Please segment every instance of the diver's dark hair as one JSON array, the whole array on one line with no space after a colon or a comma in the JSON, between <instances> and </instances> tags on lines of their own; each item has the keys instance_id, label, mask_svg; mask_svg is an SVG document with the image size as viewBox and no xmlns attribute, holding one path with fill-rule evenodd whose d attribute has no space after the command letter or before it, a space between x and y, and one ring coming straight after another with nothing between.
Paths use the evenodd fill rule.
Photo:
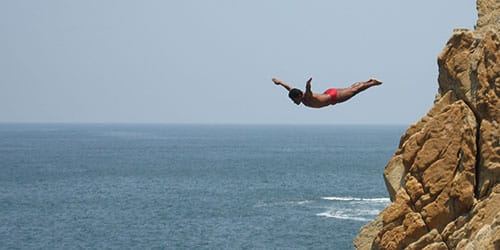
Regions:
<instances>
[{"instance_id":1,"label":"diver's dark hair","mask_svg":"<svg viewBox=\"0 0 500 250\"><path fill-rule=\"evenodd\" d=\"M301 97L303 96L303 92L300 89L294 88L289 91L289 98L293 99L296 98Z\"/></svg>"}]
</instances>

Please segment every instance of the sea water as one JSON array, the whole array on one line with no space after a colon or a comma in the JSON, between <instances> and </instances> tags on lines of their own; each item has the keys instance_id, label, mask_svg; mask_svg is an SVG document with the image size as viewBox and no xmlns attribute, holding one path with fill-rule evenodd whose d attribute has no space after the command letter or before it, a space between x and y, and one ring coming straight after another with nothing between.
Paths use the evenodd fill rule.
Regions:
<instances>
[{"instance_id":1,"label":"sea water","mask_svg":"<svg viewBox=\"0 0 500 250\"><path fill-rule=\"evenodd\" d=\"M0 124L0 248L5 249L272 249L353 249L352 241L361 227L375 217L389 202L382 175L385 166L397 147L405 126L380 126L232 125L139 125L105 124Z\"/></svg>"}]
</instances>

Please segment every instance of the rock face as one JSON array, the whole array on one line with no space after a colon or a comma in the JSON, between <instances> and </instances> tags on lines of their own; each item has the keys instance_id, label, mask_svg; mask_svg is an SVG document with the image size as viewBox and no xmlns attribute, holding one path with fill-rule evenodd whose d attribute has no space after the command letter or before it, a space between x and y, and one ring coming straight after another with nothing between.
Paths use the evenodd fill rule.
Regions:
<instances>
[{"instance_id":1,"label":"rock face","mask_svg":"<svg viewBox=\"0 0 500 250\"><path fill-rule=\"evenodd\" d=\"M479 17L474 31L463 29L456 29L438 58L439 74L439 89L434 105L428 113L402 135L399 147L385 169L384 177L392 202L375 220L364 227L354 241L356 249L500 249L500 136L499 117L500 103L498 98L500 93L500 0L478 0L477 5Z\"/></svg>"}]
</instances>

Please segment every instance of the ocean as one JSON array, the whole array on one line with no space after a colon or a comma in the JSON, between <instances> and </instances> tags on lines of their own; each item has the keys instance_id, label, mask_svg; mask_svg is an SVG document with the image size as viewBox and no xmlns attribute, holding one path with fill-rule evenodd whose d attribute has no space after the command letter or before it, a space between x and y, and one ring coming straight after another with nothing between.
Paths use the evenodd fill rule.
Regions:
<instances>
[{"instance_id":1,"label":"ocean","mask_svg":"<svg viewBox=\"0 0 500 250\"><path fill-rule=\"evenodd\" d=\"M352 241L361 228L390 203L382 176L384 168L398 145L405 126L333 125L198 125L83 124L0 124L0 249L353 249Z\"/></svg>"}]
</instances>

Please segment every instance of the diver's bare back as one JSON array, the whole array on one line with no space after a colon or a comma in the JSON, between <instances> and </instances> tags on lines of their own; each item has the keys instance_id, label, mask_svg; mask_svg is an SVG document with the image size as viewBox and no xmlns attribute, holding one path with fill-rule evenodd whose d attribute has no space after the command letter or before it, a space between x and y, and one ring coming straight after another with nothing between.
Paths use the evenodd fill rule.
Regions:
<instances>
[{"instance_id":1,"label":"diver's bare back","mask_svg":"<svg viewBox=\"0 0 500 250\"><path fill-rule=\"evenodd\" d=\"M306 106L314 108L318 108L325 107L331 105L332 101L330 96L326 94L312 93L308 96L307 91L302 100L302 103Z\"/></svg>"}]
</instances>

